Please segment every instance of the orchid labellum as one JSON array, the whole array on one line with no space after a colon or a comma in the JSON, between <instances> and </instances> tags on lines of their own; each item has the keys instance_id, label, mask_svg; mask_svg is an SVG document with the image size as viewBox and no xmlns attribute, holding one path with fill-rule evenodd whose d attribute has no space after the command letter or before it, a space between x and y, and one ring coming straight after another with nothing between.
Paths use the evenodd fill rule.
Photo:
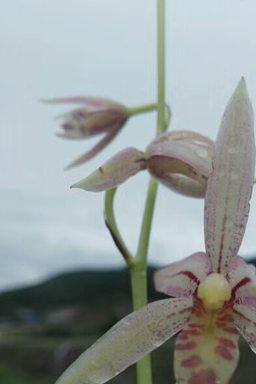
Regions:
<instances>
[{"instance_id":1,"label":"orchid labellum","mask_svg":"<svg viewBox=\"0 0 256 384\"><path fill-rule=\"evenodd\" d=\"M59 378L58 384L103 384L159 346L175 334L180 331L175 347L175 375L177 384L227 384L236 368L238 361L238 340L239 332L245 339L256 354L256 286L255 269L247 264L237 255L244 233L248 217L253 181L255 160L253 126L253 114L244 79L242 79L230 100L223 116L213 154L213 168L209 173L205 201L205 236L206 252L198 252L157 272L155 279L156 289L173 297L152 303L122 319L91 347L81 355L77 361ZM133 152L131 162L145 168L148 161L147 156ZM157 156L163 151L158 147L168 142L168 137L155 142L148 152ZM116 173L120 172L119 180L125 177L116 163ZM194 180L204 179L200 171ZM186 174L190 168L179 164ZM137 168L130 167L128 173L135 173ZM182 156L186 157L185 149ZM206 146L206 151L212 146ZM103 172L108 170L107 165Z\"/></svg>"}]
</instances>

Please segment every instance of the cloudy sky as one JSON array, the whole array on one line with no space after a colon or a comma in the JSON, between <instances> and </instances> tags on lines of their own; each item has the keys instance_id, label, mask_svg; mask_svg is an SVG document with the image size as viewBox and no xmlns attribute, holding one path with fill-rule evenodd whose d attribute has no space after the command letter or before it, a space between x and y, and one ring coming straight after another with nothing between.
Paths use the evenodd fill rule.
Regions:
<instances>
[{"instance_id":1,"label":"cloudy sky","mask_svg":"<svg viewBox=\"0 0 256 384\"><path fill-rule=\"evenodd\" d=\"M71 142L57 138L58 122L53 117L68 110L67 106L48 106L38 102L39 98L87 95L109 97L130 106L156 101L156 0L0 0L0 166L1 170L0 185L0 290L33 283L60 272L88 267L106 268L124 266L122 259L112 242L103 222L103 193L94 194L69 189L70 184L82 179L114 153L128 146L134 146L143 150L154 137L156 118L154 113L134 118L112 144L93 161L72 171L63 172L64 166L90 148L94 140ZM254 0L167 0L167 83L167 100L173 111L172 129L191 129L215 137L225 105L241 76L245 76L253 105L256 110L256 5ZM185 198L174 194L161 187L159 191L150 251L150 261L164 265L204 248L202 219L203 201ZM142 173L127 182L118 192L116 204L117 220L131 250L135 251L149 175ZM256 253L256 198L254 193L248 228L240 253L247 257Z\"/></svg>"}]
</instances>

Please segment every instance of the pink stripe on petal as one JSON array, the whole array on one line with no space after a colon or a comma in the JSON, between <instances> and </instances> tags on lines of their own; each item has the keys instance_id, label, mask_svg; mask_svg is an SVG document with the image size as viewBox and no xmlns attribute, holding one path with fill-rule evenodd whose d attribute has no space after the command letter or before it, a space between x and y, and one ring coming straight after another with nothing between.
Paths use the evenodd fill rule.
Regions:
<instances>
[{"instance_id":1,"label":"pink stripe on petal","mask_svg":"<svg viewBox=\"0 0 256 384\"><path fill-rule=\"evenodd\" d=\"M244 79L242 79L239 84L229 102L224 113L217 138L213 158L213 171L208 181L205 203L205 240L206 250L211 258L215 272L221 273L225 274L229 262L231 258L237 255L244 234L249 212L249 203L251 196L254 175L255 153L253 126L254 121L252 108L247 91Z\"/></svg>"},{"instance_id":2,"label":"pink stripe on petal","mask_svg":"<svg viewBox=\"0 0 256 384\"><path fill-rule=\"evenodd\" d=\"M254 272L255 272L253 265L253 268L249 265L240 257L238 256L232 258L228 266L227 277L232 289L232 293L233 297L236 301L244 302L245 299L250 297L253 298L256 303L256 285Z\"/></svg>"},{"instance_id":3,"label":"pink stripe on petal","mask_svg":"<svg viewBox=\"0 0 256 384\"><path fill-rule=\"evenodd\" d=\"M171 296L178 297L189 297L193 294L197 287L200 283L207 275L211 270L211 263L209 258L206 254L202 252L198 252L186 258L179 262L174 263L167 267L162 269L155 273L154 280L155 286L157 291L163 292Z\"/></svg>"},{"instance_id":4,"label":"pink stripe on petal","mask_svg":"<svg viewBox=\"0 0 256 384\"><path fill-rule=\"evenodd\" d=\"M144 153L134 148L127 148L114 156L98 169L86 178L76 184L72 185L72 188L80 188L89 191L97 192L112 189L119 185L135 174L144 169L146 169Z\"/></svg>"}]
</instances>

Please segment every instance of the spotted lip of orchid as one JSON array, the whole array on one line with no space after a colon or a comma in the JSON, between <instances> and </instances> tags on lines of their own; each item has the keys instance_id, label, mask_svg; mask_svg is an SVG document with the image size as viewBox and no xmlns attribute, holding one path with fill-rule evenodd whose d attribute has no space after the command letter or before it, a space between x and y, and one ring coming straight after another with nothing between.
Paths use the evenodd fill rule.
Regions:
<instances>
[{"instance_id":1,"label":"spotted lip of orchid","mask_svg":"<svg viewBox=\"0 0 256 384\"><path fill-rule=\"evenodd\" d=\"M66 170L82 164L95 156L116 136L127 120L129 116L129 110L123 105L108 99L89 97L73 97L71 98L60 98L44 100L44 102L57 104L60 103L68 103L81 104L81 107L60 116L58 116L64 120L61 126L64 132L56 134L60 137L68 139L84 139L96 135L105 133L105 136L89 151L66 167Z\"/></svg>"},{"instance_id":2,"label":"spotted lip of orchid","mask_svg":"<svg viewBox=\"0 0 256 384\"><path fill-rule=\"evenodd\" d=\"M176 340L174 358L174 370L177 384L227 384L235 370L238 362L238 338L240 333L248 343L256 354L256 281L255 268L246 264L237 254L242 240L247 222L254 174L254 165L255 159L253 129L253 114L244 79L242 79L229 102L222 120L213 155L213 169L209 177L205 200L205 240L207 253L198 252L157 272L155 276L156 289L173 297L152 303L122 319L91 347L81 355L77 361L60 377L56 384L103 384L159 346L175 334L181 331Z\"/></svg>"},{"instance_id":3,"label":"spotted lip of orchid","mask_svg":"<svg viewBox=\"0 0 256 384\"><path fill-rule=\"evenodd\" d=\"M151 175L161 183L167 187L178 193L192 197L204 197L206 189L207 180L212 168L212 155L214 146L214 142L208 138L195 132L189 131L174 131L169 132L154 140L148 147L145 152L140 151L135 148L128 148L118 153L86 178L72 186L73 187L95 192L102 191L114 188L123 183L132 176L143 170L147 169Z\"/></svg>"}]
</instances>

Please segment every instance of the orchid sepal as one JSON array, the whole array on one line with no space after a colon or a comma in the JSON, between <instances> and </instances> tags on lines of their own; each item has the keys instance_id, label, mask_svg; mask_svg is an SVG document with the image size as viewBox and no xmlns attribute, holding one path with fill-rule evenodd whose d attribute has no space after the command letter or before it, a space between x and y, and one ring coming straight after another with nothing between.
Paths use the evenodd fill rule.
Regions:
<instances>
[{"instance_id":1,"label":"orchid sepal","mask_svg":"<svg viewBox=\"0 0 256 384\"><path fill-rule=\"evenodd\" d=\"M109 380L150 352L158 347L171 337L182 329L189 316L193 303L191 299L165 299L147 305L147 306L127 316L119 322L94 344L81 355L64 373L57 381L56 384L102 384Z\"/></svg>"},{"instance_id":2,"label":"orchid sepal","mask_svg":"<svg viewBox=\"0 0 256 384\"><path fill-rule=\"evenodd\" d=\"M205 239L206 251L210 255L213 265L214 271L219 273L225 271L229 262L232 257L237 255L246 227L250 207L249 203L251 196L254 176L255 158L255 149L253 127L254 120L252 108L246 86L245 80L242 78L238 85L225 110L220 127L216 142L213 157L213 171L208 181L205 202Z\"/></svg>"}]
</instances>

